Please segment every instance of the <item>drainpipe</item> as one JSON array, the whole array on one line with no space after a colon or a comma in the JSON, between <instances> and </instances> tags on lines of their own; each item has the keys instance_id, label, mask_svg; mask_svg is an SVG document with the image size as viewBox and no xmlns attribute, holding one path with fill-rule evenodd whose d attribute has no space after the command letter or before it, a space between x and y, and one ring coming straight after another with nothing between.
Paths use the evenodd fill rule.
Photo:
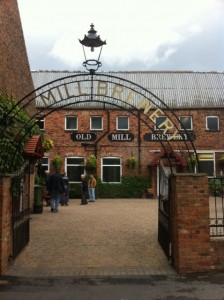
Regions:
<instances>
[{"instance_id":1,"label":"drainpipe","mask_svg":"<svg viewBox=\"0 0 224 300\"><path fill-rule=\"evenodd\" d=\"M107 134L110 132L110 112L107 110L106 109L107 113L107 131L105 131L105 133L96 140L94 144L95 152L95 156L97 159L97 145L100 140Z\"/></svg>"}]
</instances>

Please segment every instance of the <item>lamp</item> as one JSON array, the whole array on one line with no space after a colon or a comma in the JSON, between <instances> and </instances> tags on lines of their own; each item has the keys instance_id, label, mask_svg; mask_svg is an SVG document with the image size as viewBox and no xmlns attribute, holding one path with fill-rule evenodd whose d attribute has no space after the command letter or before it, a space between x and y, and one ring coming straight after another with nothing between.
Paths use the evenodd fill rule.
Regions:
<instances>
[{"instance_id":1,"label":"lamp","mask_svg":"<svg viewBox=\"0 0 224 300\"><path fill-rule=\"evenodd\" d=\"M102 66L102 63L99 61L102 50L103 45L107 44L106 43L106 41L102 41L99 35L96 35L97 31L94 29L94 25L92 23L90 26L90 30L89 30L87 35L85 35L83 40L79 40L83 47L83 49L85 60L83 63L83 65L90 73L94 74L97 69ZM85 47L91 48L90 49L90 51L93 52L95 51L95 48L99 48L99 52L96 57L96 59L90 58L91 59L87 59L86 53L85 51Z\"/></svg>"}]
</instances>

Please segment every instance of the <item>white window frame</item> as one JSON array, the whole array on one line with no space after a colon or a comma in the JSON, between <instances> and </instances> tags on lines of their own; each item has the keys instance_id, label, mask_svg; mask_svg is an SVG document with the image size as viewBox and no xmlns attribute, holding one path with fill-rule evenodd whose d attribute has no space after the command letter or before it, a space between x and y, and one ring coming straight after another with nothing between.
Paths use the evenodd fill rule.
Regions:
<instances>
[{"instance_id":1,"label":"white window frame","mask_svg":"<svg viewBox=\"0 0 224 300\"><path fill-rule=\"evenodd\" d=\"M210 116L206 116L206 130L209 131L219 131L219 116L216 116L212 115ZM218 128L214 130L210 130L208 127L208 120L209 118L213 118L217 119L217 126Z\"/></svg>"},{"instance_id":2,"label":"white window frame","mask_svg":"<svg viewBox=\"0 0 224 300\"><path fill-rule=\"evenodd\" d=\"M117 116L116 121L116 130L123 131L121 130L125 131L129 130L129 116ZM119 119L122 119L123 118L127 119L128 123L127 121L128 125L127 123L127 128L119 128Z\"/></svg>"},{"instance_id":3,"label":"white window frame","mask_svg":"<svg viewBox=\"0 0 224 300\"><path fill-rule=\"evenodd\" d=\"M72 156L70 157L65 157L65 171L67 175L69 175L68 168L68 166L73 167L83 167L83 172L81 173L85 174L85 170L84 165L85 161L84 157ZM79 159L83 160L83 163L77 164L68 164L68 159ZM81 177L80 180L76 181L71 181L73 180L69 178L71 183L77 183L81 181Z\"/></svg>"},{"instance_id":4,"label":"white window frame","mask_svg":"<svg viewBox=\"0 0 224 300\"><path fill-rule=\"evenodd\" d=\"M122 171L122 161L120 157L102 157L101 160L101 179L102 183L112 183L117 184L115 183L121 183ZM118 182L117 180L116 182L114 181L111 182L103 181L103 167L105 166L118 167L119 165L120 169L120 181ZM103 159L118 159L120 160L120 164L118 165L104 165L103 163Z\"/></svg>"},{"instance_id":5,"label":"white window frame","mask_svg":"<svg viewBox=\"0 0 224 300\"><path fill-rule=\"evenodd\" d=\"M198 159L200 164L200 161L212 161L213 163L213 175L208 175L209 179L210 178L214 177L214 175L216 172L215 157L215 153L212 151L208 151L204 150L206 151L197 151ZM213 155L213 158L200 158L202 157L199 157L203 155Z\"/></svg>"},{"instance_id":6,"label":"white window frame","mask_svg":"<svg viewBox=\"0 0 224 300\"><path fill-rule=\"evenodd\" d=\"M44 156L41 161L42 166L46 166L48 168L45 170L49 172L50 170L50 161L49 157ZM42 163L43 158L44 159L47 159L47 163Z\"/></svg>"},{"instance_id":7,"label":"white window frame","mask_svg":"<svg viewBox=\"0 0 224 300\"><path fill-rule=\"evenodd\" d=\"M180 130L185 130L186 129L187 131L192 131L193 129L193 123L192 116L187 115L185 116L179 116L179 119L181 123L182 121L181 122L181 118L190 118L190 124L191 122L190 127L190 128L185 128L185 129L181 126L183 125L180 123L179 122L180 128Z\"/></svg>"},{"instance_id":8,"label":"white window frame","mask_svg":"<svg viewBox=\"0 0 224 300\"><path fill-rule=\"evenodd\" d=\"M70 116L65 116L65 130L70 131L78 130L78 117L76 116L68 115ZM76 118L77 122L76 123L76 128L67 128L67 119L70 118Z\"/></svg>"},{"instance_id":9,"label":"white window frame","mask_svg":"<svg viewBox=\"0 0 224 300\"><path fill-rule=\"evenodd\" d=\"M103 117L101 116L90 116L90 129L96 131L102 131L103 129ZM92 119L94 119L95 118L101 118L101 128L93 128L92 125Z\"/></svg>"}]
</instances>

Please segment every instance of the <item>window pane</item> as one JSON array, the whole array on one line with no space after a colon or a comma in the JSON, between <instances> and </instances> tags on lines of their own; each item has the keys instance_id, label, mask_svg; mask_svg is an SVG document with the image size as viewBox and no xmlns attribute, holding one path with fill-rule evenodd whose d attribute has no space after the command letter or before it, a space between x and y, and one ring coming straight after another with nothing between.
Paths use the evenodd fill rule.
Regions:
<instances>
[{"instance_id":1,"label":"window pane","mask_svg":"<svg viewBox=\"0 0 224 300\"><path fill-rule=\"evenodd\" d=\"M74 165L84 164L84 159L82 158L67 158L67 164L69 165L73 164L71 165Z\"/></svg>"},{"instance_id":2,"label":"window pane","mask_svg":"<svg viewBox=\"0 0 224 300\"><path fill-rule=\"evenodd\" d=\"M68 117L67 115L66 120L66 129L70 129L68 130L74 129L72 130L77 129L77 117L75 116L70 116Z\"/></svg>"},{"instance_id":3,"label":"window pane","mask_svg":"<svg viewBox=\"0 0 224 300\"><path fill-rule=\"evenodd\" d=\"M187 130L192 130L192 117L190 116L181 116L180 119L181 123L180 124L180 129L184 129L185 128ZM183 123L183 127L182 125Z\"/></svg>"},{"instance_id":4,"label":"window pane","mask_svg":"<svg viewBox=\"0 0 224 300\"><path fill-rule=\"evenodd\" d=\"M218 117L207 117L207 128L205 129L213 131L219 130Z\"/></svg>"},{"instance_id":5,"label":"window pane","mask_svg":"<svg viewBox=\"0 0 224 300\"><path fill-rule=\"evenodd\" d=\"M199 161L200 171L201 173L205 173L209 176L214 176L214 162L212 161Z\"/></svg>"},{"instance_id":6,"label":"window pane","mask_svg":"<svg viewBox=\"0 0 224 300\"><path fill-rule=\"evenodd\" d=\"M129 128L129 118L125 116L121 116L123 117L118 117L117 120L117 129L120 130L128 130Z\"/></svg>"},{"instance_id":7,"label":"window pane","mask_svg":"<svg viewBox=\"0 0 224 300\"><path fill-rule=\"evenodd\" d=\"M120 166L104 166L103 169L103 182L113 182L120 183Z\"/></svg>"},{"instance_id":8,"label":"window pane","mask_svg":"<svg viewBox=\"0 0 224 300\"><path fill-rule=\"evenodd\" d=\"M49 171L48 166L44 165L42 165L42 172L44 175L45 171Z\"/></svg>"},{"instance_id":9,"label":"window pane","mask_svg":"<svg viewBox=\"0 0 224 300\"><path fill-rule=\"evenodd\" d=\"M160 127L159 128L160 124L162 124L165 120L166 122L167 117L165 116L160 116L162 117L157 117L156 120L155 129L157 130L161 130L165 129L165 126L164 125Z\"/></svg>"},{"instance_id":10,"label":"window pane","mask_svg":"<svg viewBox=\"0 0 224 300\"><path fill-rule=\"evenodd\" d=\"M118 158L103 158L103 165L120 165L120 159Z\"/></svg>"},{"instance_id":11,"label":"window pane","mask_svg":"<svg viewBox=\"0 0 224 300\"><path fill-rule=\"evenodd\" d=\"M120 158L103 158L102 161L103 166L102 171L102 181L105 182L109 182L120 183L121 179L121 163Z\"/></svg>"},{"instance_id":12,"label":"window pane","mask_svg":"<svg viewBox=\"0 0 224 300\"><path fill-rule=\"evenodd\" d=\"M85 173L84 172L84 167L82 166L68 166L67 164L67 175L69 179L69 181L73 182L77 182L81 181L81 174Z\"/></svg>"},{"instance_id":13,"label":"window pane","mask_svg":"<svg viewBox=\"0 0 224 300\"><path fill-rule=\"evenodd\" d=\"M72 158L66 158L66 164L67 168L66 172L69 179L69 181L74 182L80 182L81 180L81 174L85 173L84 172L84 158L76 157Z\"/></svg>"},{"instance_id":14,"label":"window pane","mask_svg":"<svg viewBox=\"0 0 224 300\"><path fill-rule=\"evenodd\" d=\"M48 165L48 158L46 157L42 158L41 161L42 165Z\"/></svg>"},{"instance_id":15,"label":"window pane","mask_svg":"<svg viewBox=\"0 0 224 300\"><path fill-rule=\"evenodd\" d=\"M36 118L37 124L41 130L44 130L45 129L44 122L44 117L40 116L37 116Z\"/></svg>"},{"instance_id":16,"label":"window pane","mask_svg":"<svg viewBox=\"0 0 224 300\"><path fill-rule=\"evenodd\" d=\"M204 159L209 160L213 160L214 158L214 154L212 153L199 153L198 156L199 160L206 160Z\"/></svg>"},{"instance_id":17,"label":"window pane","mask_svg":"<svg viewBox=\"0 0 224 300\"><path fill-rule=\"evenodd\" d=\"M94 130L98 130L102 129L102 117L91 117L91 129Z\"/></svg>"},{"instance_id":18,"label":"window pane","mask_svg":"<svg viewBox=\"0 0 224 300\"><path fill-rule=\"evenodd\" d=\"M45 171L49 171L49 158L47 157L45 157L41 159L41 161L43 173L45 173Z\"/></svg>"}]
</instances>

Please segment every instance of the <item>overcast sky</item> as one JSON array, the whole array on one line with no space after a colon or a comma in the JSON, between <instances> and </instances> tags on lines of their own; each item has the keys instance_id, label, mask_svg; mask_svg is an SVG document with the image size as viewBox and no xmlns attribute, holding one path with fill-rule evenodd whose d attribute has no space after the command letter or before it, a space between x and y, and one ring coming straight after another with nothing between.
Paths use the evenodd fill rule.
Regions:
<instances>
[{"instance_id":1,"label":"overcast sky","mask_svg":"<svg viewBox=\"0 0 224 300\"><path fill-rule=\"evenodd\" d=\"M101 60L102 64L101 71L134 71L167 70L214 71L224 71L224 0L91 0L17 0L19 7L24 34L31 70L56 70L83 71L82 63L84 59L82 47L77 39L83 39L85 34L89 31L91 22L95 25L95 29L102 40L107 42L102 51Z\"/></svg>"}]
</instances>

